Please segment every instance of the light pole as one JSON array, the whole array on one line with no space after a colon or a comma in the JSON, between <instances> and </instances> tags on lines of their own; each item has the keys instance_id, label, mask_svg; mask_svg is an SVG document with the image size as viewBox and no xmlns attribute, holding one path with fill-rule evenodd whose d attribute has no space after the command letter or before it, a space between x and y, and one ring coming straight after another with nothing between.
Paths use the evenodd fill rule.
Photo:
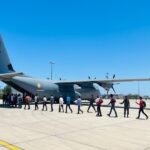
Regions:
<instances>
[{"instance_id":1,"label":"light pole","mask_svg":"<svg viewBox=\"0 0 150 150\"><path fill-rule=\"evenodd\" d=\"M53 78L53 66L55 63L51 61L49 62L51 66L51 81Z\"/></svg>"},{"instance_id":2,"label":"light pole","mask_svg":"<svg viewBox=\"0 0 150 150\"><path fill-rule=\"evenodd\" d=\"M140 96L140 82L138 80L138 96Z\"/></svg>"}]
</instances>

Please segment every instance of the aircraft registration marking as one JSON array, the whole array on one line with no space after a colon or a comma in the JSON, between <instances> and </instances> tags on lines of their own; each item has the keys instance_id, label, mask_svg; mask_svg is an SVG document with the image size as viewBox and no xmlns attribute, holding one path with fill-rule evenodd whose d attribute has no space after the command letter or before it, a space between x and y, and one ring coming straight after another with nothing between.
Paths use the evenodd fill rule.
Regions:
<instances>
[{"instance_id":1,"label":"aircraft registration marking","mask_svg":"<svg viewBox=\"0 0 150 150\"><path fill-rule=\"evenodd\" d=\"M15 146L3 141L0 141L0 145L4 147L5 148L6 148L10 150L22 150L22 149L16 146Z\"/></svg>"}]
</instances>

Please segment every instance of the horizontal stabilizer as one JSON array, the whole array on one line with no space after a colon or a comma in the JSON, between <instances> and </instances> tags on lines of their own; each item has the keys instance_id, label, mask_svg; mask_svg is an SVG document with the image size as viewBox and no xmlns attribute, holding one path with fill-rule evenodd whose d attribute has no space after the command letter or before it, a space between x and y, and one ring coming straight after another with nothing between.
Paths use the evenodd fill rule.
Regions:
<instances>
[{"instance_id":1,"label":"horizontal stabilizer","mask_svg":"<svg viewBox=\"0 0 150 150\"><path fill-rule=\"evenodd\" d=\"M0 80L3 80L11 78L16 76L20 76L24 74L21 72L15 72L13 73L0 74Z\"/></svg>"}]
</instances>

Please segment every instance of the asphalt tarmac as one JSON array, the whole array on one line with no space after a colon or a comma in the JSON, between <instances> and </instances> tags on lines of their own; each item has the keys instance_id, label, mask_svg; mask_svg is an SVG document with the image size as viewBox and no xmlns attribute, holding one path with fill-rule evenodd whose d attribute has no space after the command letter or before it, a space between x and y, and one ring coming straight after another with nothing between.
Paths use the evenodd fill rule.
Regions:
<instances>
[{"instance_id":1,"label":"asphalt tarmac","mask_svg":"<svg viewBox=\"0 0 150 150\"><path fill-rule=\"evenodd\" d=\"M48 105L48 111L41 111L42 107L40 104L40 108L38 111L34 111L34 106L32 105L30 110L19 109L13 108L0 108L0 150L39 150L103 150L150 150L150 119L145 121L145 116L141 116L140 120L134 119L137 117L138 111L137 109L130 109L130 118L124 118L122 108L117 108L118 118L113 117L108 117L107 114L111 108L107 107L102 107L102 111L103 117L96 117L96 113L91 108L90 113L87 113L87 106L82 106L84 113L79 115L77 113L77 106L73 105L73 113L58 113L58 106L57 103L54 107L54 112L50 112L50 105ZM150 110L145 110L145 111L150 117ZM131 105L137 107L134 100ZM118 100L116 105L121 106L119 100ZM149 100L147 103L148 108L150 105ZM109 103L106 99L104 104Z\"/></svg>"}]
</instances>

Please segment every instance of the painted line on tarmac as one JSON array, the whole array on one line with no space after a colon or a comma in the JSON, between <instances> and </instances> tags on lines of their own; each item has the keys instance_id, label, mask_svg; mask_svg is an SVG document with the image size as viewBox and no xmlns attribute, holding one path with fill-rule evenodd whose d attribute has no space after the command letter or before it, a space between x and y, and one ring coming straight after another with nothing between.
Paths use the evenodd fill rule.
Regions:
<instances>
[{"instance_id":1,"label":"painted line on tarmac","mask_svg":"<svg viewBox=\"0 0 150 150\"><path fill-rule=\"evenodd\" d=\"M8 143L0 140L0 146L4 146L3 147L8 149L11 150L22 150L22 149L18 147Z\"/></svg>"}]
</instances>

